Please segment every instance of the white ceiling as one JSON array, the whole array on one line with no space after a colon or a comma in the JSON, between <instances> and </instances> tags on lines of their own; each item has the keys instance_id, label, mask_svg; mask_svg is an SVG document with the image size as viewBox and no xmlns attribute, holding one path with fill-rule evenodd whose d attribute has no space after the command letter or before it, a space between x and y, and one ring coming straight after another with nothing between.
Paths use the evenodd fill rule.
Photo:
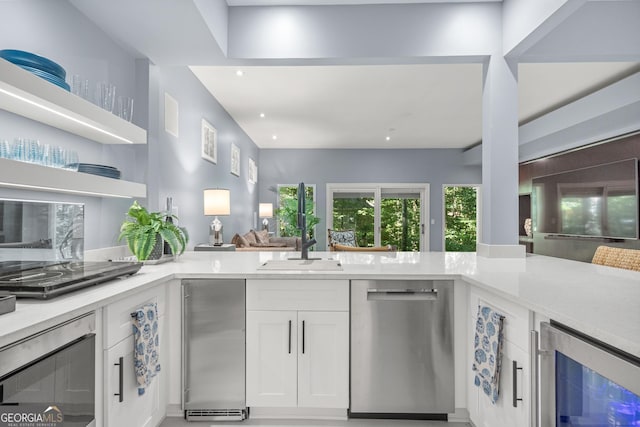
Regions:
<instances>
[{"instance_id":1,"label":"white ceiling","mask_svg":"<svg viewBox=\"0 0 640 427\"><path fill-rule=\"evenodd\" d=\"M481 105L482 87L482 66L478 64L421 64L417 65L319 66L287 67L241 67L243 76L236 76L237 67L217 66L191 67L192 71L260 148L465 148L480 142L482 131ZM519 116L522 123L605 86L637 69L637 63L592 63L519 64Z\"/></svg>"},{"instance_id":2,"label":"white ceiling","mask_svg":"<svg viewBox=\"0 0 640 427\"><path fill-rule=\"evenodd\" d=\"M132 3L126 0L68 0L112 37L137 56L147 57L157 65L199 65L192 68L195 74L260 148L465 148L481 142L481 105L482 67L478 64L344 65L323 66L309 65L300 60L301 66L255 66L260 61L247 61L253 66L243 66L244 76L236 76L237 65L243 61L225 59L195 2L184 0L164 0L160 8L156 0L138 0ZM519 64L519 122L524 123L640 70L638 45L618 43L616 25L636 27L623 19L629 3L609 1L604 2L588 2L585 13L579 15L571 28L584 29L597 20L593 15L610 17L588 42L581 42L588 35L561 32L561 25L541 40L547 48L536 50L527 62ZM459 2L451 0L226 0L230 6L250 5L414 3ZM586 63L585 44L601 51L598 61L630 61ZM608 14L601 10L609 5ZM573 63L567 63L566 52ZM166 31L169 22L173 31ZM602 36L612 33L612 39Z\"/></svg>"},{"instance_id":3,"label":"white ceiling","mask_svg":"<svg viewBox=\"0 0 640 427\"><path fill-rule=\"evenodd\" d=\"M244 76L238 77L234 67L191 67L196 75L260 148L412 148L463 147L478 139L481 123L481 76L482 68L480 64L459 65L397 65L351 66L257 67L243 68ZM390 142L384 139L390 135Z\"/></svg>"}]
</instances>

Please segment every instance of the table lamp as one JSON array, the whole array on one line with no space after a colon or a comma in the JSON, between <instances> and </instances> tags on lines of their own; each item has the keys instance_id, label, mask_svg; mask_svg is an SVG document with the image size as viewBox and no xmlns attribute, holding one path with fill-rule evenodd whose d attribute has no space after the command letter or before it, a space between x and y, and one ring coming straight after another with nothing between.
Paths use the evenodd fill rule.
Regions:
<instances>
[{"instance_id":1,"label":"table lamp","mask_svg":"<svg viewBox=\"0 0 640 427\"><path fill-rule=\"evenodd\" d=\"M271 203L259 203L259 217L263 219L262 223L263 225L263 229L268 231L269 226L269 222L268 218L272 218L273 216L273 204Z\"/></svg>"},{"instance_id":2,"label":"table lamp","mask_svg":"<svg viewBox=\"0 0 640 427\"><path fill-rule=\"evenodd\" d=\"M222 225L221 221L218 219L218 215L230 215L230 191L227 189L204 189L204 215L208 216L212 215L216 216L210 225L209 236L209 244L216 246L220 246L223 244Z\"/></svg>"}]
</instances>

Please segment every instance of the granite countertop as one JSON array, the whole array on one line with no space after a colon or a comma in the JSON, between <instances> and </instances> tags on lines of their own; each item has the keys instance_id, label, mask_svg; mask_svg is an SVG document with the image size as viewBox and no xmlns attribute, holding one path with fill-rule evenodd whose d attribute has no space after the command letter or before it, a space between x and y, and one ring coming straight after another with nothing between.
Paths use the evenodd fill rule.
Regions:
<instances>
[{"instance_id":1,"label":"granite countertop","mask_svg":"<svg viewBox=\"0 0 640 427\"><path fill-rule=\"evenodd\" d=\"M447 253L439 252L417 253L400 252L396 253L312 252L314 257L339 259L343 267L343 271L294 271L258 270L259 266L269 260L300 256L300 252L187 252L174 262L145 266L133 276L82 290L47 301L18 299L16 311L0 316L0 347L52 325L103 306L134 293L172 279L191 278L214 278L335 279L339 278L350 279L460 279L519 304L542 315L558 321L630 353L640 357L640 273L608 267L531 254L524 259L494 259L478 257L473 253Z\"/></svg>"}]
</instances>

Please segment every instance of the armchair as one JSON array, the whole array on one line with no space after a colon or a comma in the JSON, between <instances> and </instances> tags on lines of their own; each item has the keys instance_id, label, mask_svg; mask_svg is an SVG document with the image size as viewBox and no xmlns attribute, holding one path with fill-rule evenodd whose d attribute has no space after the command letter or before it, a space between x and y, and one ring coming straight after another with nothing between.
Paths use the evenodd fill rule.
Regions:
<instances>
[{"instance_id":1,"label":"armchair","mask_svg":"<svg viewBox=\"0 0 640 427\"><path fill-rule=\"evenodd\" d=\"M328 229L328 243L330 251L339 251L362 252L393 252L397 251L397 246L392 245L369 247L363 247L357 246L355 236L355 230L345 230L341 231Z\"/></svg>"}]
</instances>

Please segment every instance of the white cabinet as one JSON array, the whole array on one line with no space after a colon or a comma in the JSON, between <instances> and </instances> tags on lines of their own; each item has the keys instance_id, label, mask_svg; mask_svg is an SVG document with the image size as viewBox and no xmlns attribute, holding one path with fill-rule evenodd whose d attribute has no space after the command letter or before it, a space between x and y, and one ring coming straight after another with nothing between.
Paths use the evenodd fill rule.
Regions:
<instances>
[{"instance_id":1,"label":"white cabinet","mask_svg":"<svg viewBox=\"0 0 640 427\"><path fill-rule=\"evenodd\" d=\"M468 385L468 406L470 417L476 427L516 426L521 427L529 426L531 405L530 386L530 359L528 349L529 343L528 339L532 315L527 309L504 299L472 287L470 294L469 313L469 357L467 381ZM489 305L504 316L504 338L499 393L499 398L494 405L481 388L474 385L475 372L471 368L473 361L475 327L478 305ZM514 370L514 360L518 369ZM514 407L514 395L516 399ZM512 388L515 383L516 389Z\"/></svg>"},{"instance_id":2,"label":"white cabinet","mask_svg":"<svg viewBox=\"0 0 640 427\"><path fill-rule=\"evenodd\" d=\"M310 408L348 408L349 320L348 308L349 300L349 286L347 280L247 280L247 405L251 407Z\"/></svg>"},{"instance_id":3,"label":"white cabinet","mask_svg":"<svg viewBox=\"0 0 640 427\"><path fill-rule=\"evenodd\" d=\"M162 386L164 371L159 372L142 395L138 395L138 387L134 370L134 340L131 323L131 313L144 304L155 301L158 305L158 319L160 338L160 364L163 370L168 368L167 360L162 357L166 355L164 315L166 285L159 285L153 288L125 298L111 304L103 309L104 340L104 426L108 427L137 426L144 427L157 425L164 416L166 408L166 390Z\"/></svg>"}]
</instances>

